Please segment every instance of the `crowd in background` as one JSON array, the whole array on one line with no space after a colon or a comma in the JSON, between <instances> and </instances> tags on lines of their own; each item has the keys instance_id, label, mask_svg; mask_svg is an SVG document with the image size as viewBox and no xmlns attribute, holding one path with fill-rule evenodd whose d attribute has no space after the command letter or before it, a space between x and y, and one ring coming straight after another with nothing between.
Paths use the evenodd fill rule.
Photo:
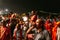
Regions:
<instances>
[{"instance_id":1,"label":"crowd in background","mask_svg":"<svg viewBox=\"0 0 60 40\"><path fill-rule=\"evenodd\" d=\"M26 13L21 14L10 12L9 14L5 15L0 15L0 40L60 40L60 16L57 17L53 16L55 17L51 19L50 17L52 17L48 15L48 16L44 18L39 15L38 14L37 12L33 11L29 14L31 15L27 15Z\"/></svg>"}]
</instances>

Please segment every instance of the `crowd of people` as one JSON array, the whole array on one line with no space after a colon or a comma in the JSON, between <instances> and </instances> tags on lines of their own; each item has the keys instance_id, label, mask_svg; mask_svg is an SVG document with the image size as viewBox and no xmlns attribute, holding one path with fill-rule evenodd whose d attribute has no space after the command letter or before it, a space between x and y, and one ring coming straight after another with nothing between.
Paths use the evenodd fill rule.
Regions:
<instances>
[{"instance_id":1,"label":"crowd of people","mask_svg":"<svg viewBox=\"0 0 60 40\"><path fill-rule=\"evenodd\" d=\"M39 17L39 16L37 12L33 11L30 13L32 15L28 15L24 13L25 14L19 14L11 12L7 15L2 16L4 15L0 15L0 40L60 40L60 16L56 17L51 19L50 16L46 17L47 18Z\"/></svg>"}]
</instances>

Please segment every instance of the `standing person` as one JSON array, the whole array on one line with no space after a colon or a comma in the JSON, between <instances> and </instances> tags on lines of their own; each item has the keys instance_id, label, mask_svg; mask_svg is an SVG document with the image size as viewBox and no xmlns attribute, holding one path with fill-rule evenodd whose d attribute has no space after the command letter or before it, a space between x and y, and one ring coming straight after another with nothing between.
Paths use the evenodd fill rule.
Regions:
<instances>
[{"instance_id":1,"label":"standing person","mask_svg":"<svg viewBox=\"0 0 60 40\"><path fill-rule=\"evenodd\" d=\"M30 38L30 40L50 40L50 36L49 36L49 33L47 32L47 30L44 29L44 26L43 26L44 24L43 21L41 19L38 19L36 20L36 25L33 23L33 26L29 28L29 29L27 30L26 35L28 36L28 38ZM34 31L33 33L30 34L29 33L32 31ZM34 26L35 25L35 26ZM29 35L28 34L29 34ZM29 39L28 40L29 40Z\"/></svg>"},{"instance_id":2,"label":"standing person","mask_svg":"<svg viewBox=\"0 0 60 40\"><path fill-rule=\"evenodd\" d=\"M14 30L14 35L13 33L14 40L22 40L22 21L19 21L19 22L16 26Z\"/></svg>"},{"instance_id":3,"label":"standing person","mask_svg":"<svg viewBox=\"0 0 60 40\"><path fill-rule=\"evenodd\" d=\"M37 16L32 10L32 13L30 17L29 24L29 26L30 28L33 22L34 24L37 19Z\"/></svg>"},{"instance_id":4,"label":"standing person","mask_svg":"<svg viewBox=\"0 0 60 40\"><path fill-rule=\"evenodd\" d=\"M60 20L59 22L58 20L57 25L54 26L56 27L53 27L52 32L52 40L60 40Z\"/></svg>"},{"instance_id":5,"label":"standing person","mask_svg":"<svg viewBox=\"0 0 60 40\"><path fill-rule=\"evenodd\" d=\"M47 31L48 29L48 31L51 35L52 23L50 20L50 19L47 19L45 23L45 27Z\"/></svg>"},{"instance_id":6,"label":"standing person","mask_svg":"<svg viewBox=\"0 0 60 40\"><path fill-rule=\"evenodd\" d=\"M52 38L52 29L53 25L51 24L53 24L51 19L49 15L47 19L47 21L46 19L44 26L45 24L45 28L49 33Z\"/></svg>"},{"instance_id":7,"label":"standing person","mask_svg":"<svg viewBox=\"0 0 60 40\"><path fill-rule=\"evenodd\" d=\"M10 36L11 32L10 34L10 29L6 27L6 22L4 20L2 26L0 26L0 31L1 35L0 36L0 40L11 40L11 34Z\"/></svg>"},{"instance_id":8,"label":"standing person","mask_svg":"<svg viewBox=\"0 0 60 40\"><path fill-rule=\"evenodd\" d=\"M12 18L10 23L10 27L12 39L13 39L13 34L15 27L17 23L17 22L16 18Z\"/></svg>"}]
</instances>

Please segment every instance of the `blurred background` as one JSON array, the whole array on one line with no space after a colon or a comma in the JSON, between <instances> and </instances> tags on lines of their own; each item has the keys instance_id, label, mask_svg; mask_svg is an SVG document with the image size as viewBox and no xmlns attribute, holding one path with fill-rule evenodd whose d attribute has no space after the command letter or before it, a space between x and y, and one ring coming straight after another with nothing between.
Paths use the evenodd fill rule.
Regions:
<instances>
[{"instance_id":1,"label":"blurred background","mask_svg":"<svg viewBox=\"0 0 60 40\"><path fill-rule=\"evenodd\" d=\"M4 13L6 11L11 11L19 13L26 12L28 13L29 12L33 10L35 10L41 12L40 15L42 12L42 15L45 14L47 15L48 14L57 15L59 15L60 13L60 7L59 3L60 5L60 0L0 0L0 10L3 11L4 9ZM46 14L46 13L47 13L47 14Z\"/></svg>"}]
</instances>

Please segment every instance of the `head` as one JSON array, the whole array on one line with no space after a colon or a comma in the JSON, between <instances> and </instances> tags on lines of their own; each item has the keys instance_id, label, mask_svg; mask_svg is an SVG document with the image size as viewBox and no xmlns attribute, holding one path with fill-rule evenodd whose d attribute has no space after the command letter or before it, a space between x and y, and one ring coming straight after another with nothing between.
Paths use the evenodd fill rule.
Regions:
<instances>
[{"instance_id":1,"label":"head","mask_svg":"<svg viewBox=\"0 0 60 40\"><path fill-rule=\"evenodd\" d=\"M19 19L19 24L23 25L23 19Z\"/></svg>"},{"instance_id":2,"label":"head","mask_svg":"<svg viewBox=\"0 0 60 40\"><path fill-rule=\"evenodd\" d=\"M33 22L35 22L37 20L37 16L35 15L31 16L31 17L30 21Z\"/></svg>"},{"instance_id":3,"label":"head","mask_svg":"<svg viewBox=\"0 0 60 40\"><path fill-rule=\"evenodd\" d=\"M43 26L43 22L42 19L37 19L36 22L36 26L37 28L41 28Z\"/></svg>"}]
</instances>

